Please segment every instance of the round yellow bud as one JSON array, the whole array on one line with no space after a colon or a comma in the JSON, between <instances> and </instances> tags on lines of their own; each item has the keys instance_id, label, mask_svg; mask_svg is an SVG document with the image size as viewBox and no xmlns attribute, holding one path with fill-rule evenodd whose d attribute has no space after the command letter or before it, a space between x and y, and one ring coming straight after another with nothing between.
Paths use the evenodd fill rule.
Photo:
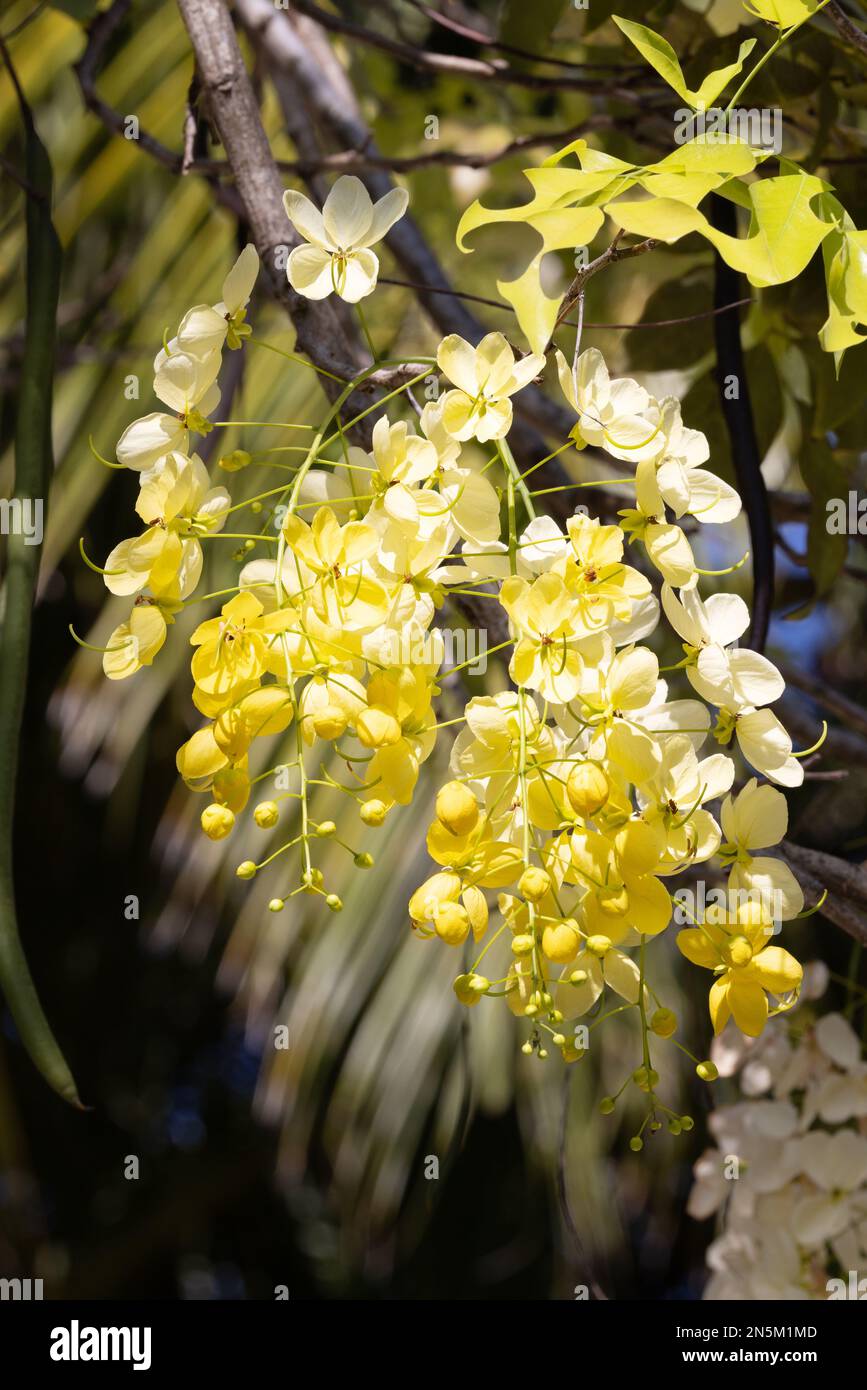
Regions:
<instances>
[{"instance_id":1,"label":"round yellow bud","mask_svg":"<svg viewBox=\"0 0 867 1390\"><path fill-rule=\"evenodd\" d=\"M460 903L446 902L438 907L434 920L434 925L437 935L449 945L456 946L463 944L469 934L470 926L469 917L466 910Z\"/></svg>"},{"instance_id":2,"label":"round yellow bud","mask_svg":"<svg viewBox=\"0 0 867 1390\"><path fill-rule=\"evenodd\" d=\"M469 973L458 976L453 983L453 989L459 1001L469 1007L475 1006L490 988L490 982L486 977L473 973Z\"/></svg>"},{"instance_id":3,"label":"round yellow bud","mask_svg":"<svg viewBox=\"0 0 867 1390\"><path fill-rule=\"evenodd\" d=\"M574 959L578 953L580 946L580 937L572 922L564 921L559 923L548 925L544 930L542 938L542 949L547 958L553 962L565 964Z\"/></svg>"},{"instance_id":4,"label":"round yellow bud","mask_svg":"<svg viewBox=\"0 0 867 1390\"><path fill-rule=\"evenodd\" d=\"M243 880L248 880L253 878L257 871L257 866L253 861L248 860L243 862L236 868L236 876Z\"/></svg>"},{"instance_id":5,"label":"round yellow bud","mask_svg":"<svg viewBox=\"0 0 867 1390\"><path fill-rule=\"evenodd\" d=\"M209 838L215 841L221 840L230 834L235 822L235 815L228 807L217 803L212 803L201 813L201 825L204 832Z\"/></svg>"},{"instance_id":6,"label":"round yellow bud","mask_svg":"<svg viewBox=\"0 0 867 1390\"><path fill-rule=\"evenodd\" d=\"M569 776L567 783L567 796L574 811L585 819L593 816L607 803L610 793L610 784L604 772L595 763L585 762L575 766Z\"/></svg>"},{"instance_id":7,"label":"round yellow bud","mask_svg":"<svg viewBox=\"0 0 867 1390\"><path fill-rule=\"evenodd\" d=\"M370 707L361 711L356 720L356 730L359 741L367 748L378 748L399 743L402 733L400 724L394 715L378 707Z\"/></svg>"},{"instance_id":8,"label":"round yellow bud","mask_svg":"<svg viewBox=\"0 0 867 1390\"><path fill-rule=\"evenodd\" d=\"M386 817L388 809L385 803L378 799L374 798L362 804L359 811L360 817L364 824L371 827L378 827L382 825Z\"/></svg>"},{"instance_id":9,"label":"round yellow bud","mask_svg":"<svg viewBox=\"0 0 867 1390\"><path fill-rule=\"evenodd\" d=\"M650 1020L650 1029L658 1036L662 1038L670 1038L677 1029L677 1018L673 1011L666 1008L658 1008L653 1014Z\"/></svg>"},{"instance_id":10,"label":"round yellow bud","mask_svg":"<svg viewBox=\"0 0 867 1390\"><path fill-rule=\"evenodd\" d=\"M239 471L245 468L250 464L252 456L248 451L237 449L220 458L219 465L223 470L230 472Z\"/></svg>"},{"instance_id":11,"label":"round yellow bud","mask_svg":"<svg viewBox=\"0 0 867 1390\"><path fill-rule=\"evenodd\" d=\"M708 1060L699 1063L696 1068L696 1072L700 1079L710 1083L715 1081L719 1078L719 1073L716 1066L713 1062Z\"/></svg>"},{"instance_id":12,"label":"round yellow bud","mask_svg":"<svg viewBox=\"0 0 867 1390\"><path fill-rule=\"evenodd\" d=\"M279 805L273 801L265 801L258 804L253 810L253 818L258 828L269 829L276 825L279 819Z\"/></svg>"},{"instance_id":13,"label":"round yellow bud","mask_svg":"<svg viewBox=\"0 0 867 1390\"><path fill-rule=\"evenodd\" d=\"M285 905L284 899L279 898L275 898L269 901L268 907L269 911L277 913L282 910Z\"/></svg>"},{"instance_id":14,"label":"round yellow bud","mask_svg":"<svg viewBox=\"0 0 867 1390\"><path fill-rule=\"evenodd\" d=\"M522 933L514 936L511 945L511 949L514 955L519 956L526 956L532 951L534 943L533 935Z\"/></svg>"},{"instance_id":15,"label":"round yellow bud","mask_svg":"<svg viewBox=\"0 0 867 1390\"><path fill-rule=\"evenodd\" d=\"M327 895L325 901L330 910L337 912L341 911L343 907L342 901L338 895L332 893Z\"/></svg>"},{"instance_id":16,"label":"round yellow bud","mask_svg":"<svg viewBox=\"0 0 867 1390\"><path fill-rule=\"evenodd\" d=\"M328 704L316 711L311 719L314 731L318 737L326 741L331 741L341 736L347 728L348 720L345 711L336 705Z\"/></svg>"},{"instance_id":17,"label":"round yellow bud","mask_svg":"<svg viewBox=\"0 0 867 1390\"><path fill-rule=\"evenodd\" d=\"M477 825L479 817L479 807L471 791L463 784L457 781L450 781L441 788L437 794L435 807L437 819L452 835L461 836L469 834Z\"/></svg>"},{"instance_id":18,"label":"round yellow bud","mask_svg":"<svg viewBox=\"0 0 867 1390\"><path fill-rule=\"evenodd\" d=\"M537 903L541 901L549 890L551 882L549 874L542 868L532 866L525 869L518 883L518 891L528 902Z\"/></svg>"},{"instance_id":19,"label":"round yellow bud","mask_svg":"<svg viewBox=\"0 0 867 1390\"><path fill-rule=\"evenodd\" d=\"M359 852L354 857L353 861L356 867L364 869L371 868L374 864L373 856L366 852Z\"/></svg>"},{"instance_id":20,"label":"round yellow bud","mask_svg":"<svg viewBox=\"0 0 867 1390\"><path fill-rule=\"evenodd\" d=\"M587 982L588 974L585 970L578 969L570 973L569 980L574 985L580 985Z\"/></svg>"},{"instance_id":21,"label":"round yellow bud","mask_svg":"<svg viewBox=\"0 0 867 1390\"><path fill-rule=\"evenodd\" d=\"M586 949L592 954L601 959L608 953L612 946L611 940L606 936L600 934L596 934L589 937L586 942Z\"/></svg>"},{"instance_id":22,"label":"round yellow bud","mask_svg":"<svg viewBox=\"0 0 867 1390\"><path fill-rule=\"evenodd\" d=\"M335 834L337 828L335 822L331 821L325 821L318 824L316 828L316 833L318 837L328 837Z\"/></svg>"}]
</instances>

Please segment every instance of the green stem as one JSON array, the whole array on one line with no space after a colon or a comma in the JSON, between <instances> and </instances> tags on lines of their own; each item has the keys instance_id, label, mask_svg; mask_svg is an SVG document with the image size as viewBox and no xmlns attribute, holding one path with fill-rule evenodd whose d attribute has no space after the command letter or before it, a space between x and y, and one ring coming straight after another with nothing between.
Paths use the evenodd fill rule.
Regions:
<instances>
[{"instance_id":1,"label":"green stem","mask_svg":"<svg viewBox=\"0 0 867 1390\"><path fill-rule=\"evenodd\" d=\"M780 33L777 39L758 61L755 66L747 75L726 107L726 112L734 108L746 89L754 78L781 47L795 32L823 9L830 0L822 0L816 9L806 15L800 20L785 31Z\"/></svg>"}]
</instances>

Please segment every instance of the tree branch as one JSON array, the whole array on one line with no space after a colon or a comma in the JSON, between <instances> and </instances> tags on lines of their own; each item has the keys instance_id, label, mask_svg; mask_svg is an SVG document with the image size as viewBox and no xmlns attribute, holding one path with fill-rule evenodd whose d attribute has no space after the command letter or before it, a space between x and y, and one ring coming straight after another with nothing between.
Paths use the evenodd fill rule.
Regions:
<instances>
[{"instance_id":1,"label":"tree branch","mask_svg":"<svg viewBox=\"0 0 867 1390\"><path fill-rule=\"evenodd\" d=\"M774 595L774 535L767 489L763 477L741 341L739 315L719 315L713 320L717 359L716 372L720 401L729 436L734 469L749 524L752 556L753 588L753 607L748 643L761 653L766 641ZM716 307L728 303L741 295L740 277L715 250L715 277L714 300ZM737 235L736 205L716 195L711 198L711 220L714 226L731 236ZM730 381L735 383L738 393L732 397L727 388Z\"/></svg>"}]
</instances>

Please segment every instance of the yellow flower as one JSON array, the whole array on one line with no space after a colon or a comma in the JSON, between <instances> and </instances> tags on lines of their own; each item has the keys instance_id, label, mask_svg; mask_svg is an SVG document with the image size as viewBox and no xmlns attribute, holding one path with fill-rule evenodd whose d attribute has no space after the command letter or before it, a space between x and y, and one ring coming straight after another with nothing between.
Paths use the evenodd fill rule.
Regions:
<instances>
[{"instance_id":1,"label":"yellow flower","mask_svg":"<svg viewBox=\"0 0 867 1390\"><path fill-rule=\"evenodd\" d=\"M110 679L116 680L128 678L144 666L150 665L166 640L167 626L174 622L174 614L183 606L175 599L139 596L136 601L128 621L116 627L110 636L103 657L103 673Z\"/></svg>"},{"instance_id":2,"label":"yellow flower","mask_svg":"<svg viewBox=\"0 0 867 1390\"><path fill-rule=\"evenodd\" d=\"M772 929L767 915L758 903L748 902L742 904L733 918L709 912L702 928L690 928L677 933L678 948L692 963L715 971L718 977L710 989L709 1006L715 1033L720 1033L731 1016L743 1034L755 1038L762 1033L769 1015L768 994L782 1001L774 1012L790 1007L800 988L803 972L800 963L783 948L767 944Z\"/></svg>"},{"instance_id":3,"label":"yellow flower","mask_svg":"<svg viewBox=\"0 0 867 1390\"><path fill-rule=\"evenodd\" d=\"M516 362L512 348L503 334L494 332L485 336L476 348L456 334L449 335L439 344L436 363L456 388L443 397L441 420L445 429L454 439L462 441L475 438L481 442L502 438L507 434L512 422L511 396L524 387L545 368L544 355L534 354Z\"/></svg>"},{"instance_id":4,"label":"yellow flower","mask_svg":"<svg viewBox=\"0 0 867 1390\"><path fill-rule=\"evenodd\" d=\"M512 577L503 583L499 596L518 638L509 669L515 683L538 691L545 699L557 704L568 704L580 690L583 662L575 644L587 633L582 629L580 605L571 595L562 578L554 573L541 574L531 583L519 577Z\"/></svg>"},{"instance_id":5,"label":"yellow flower","mask_svg":"<svg viewBox=\"0 0 867 1390\"><path fill-rule=\"evenodd\" d=\"M189 641L198 648L191 661L195 687L194 699L199 709L207 715L215 715L254 686L266 671L285 676L285 662L275 637L295 619L291 610L282 610L266 615L261 603L250 593L240 593L223 606L221 616L207 620L196 628Z\"/></svg>"},{"instance_id":6,"label":"yellow flower","mask_svg":"<svg viewBox=\"0 0 867 1390\"><path fill-rule=\"evenodd\" d=\"M665 504L657 482L655 463L651 459L638 464L635 477L636 505L634 509L625 509L617 514L623 518L623 530L643 541L649 558L670 586L681 589L690 589L696 585L698 576L691 546L684 532L678 525L666 521Z\"/></svg>"},{"instance_id":7,"label":"yellow flower","mask_svg":"<svg viewBox=\"0 0 867 1390\"><path fill-rule=\"evenodd\" d=\"M283 204L288 218L308 244L296 247L290 254L287 265L287 278L295 291L308 299L320 300L336 292L345 302L354 303L370 294L375 287L379 268L378 257L369 248L381 239L406 211L409 196L404 189L395 188L373 204L364 184L355 176L340 176L332 187L320 212L305 195L291 190L284 193Z\"/></svg>"},{"instance_id":8,"label":"yellow flower","mask_svg":"<svg viewBox=\"0 0 867 1390\"><path fill-rule=\"evenodd\" d=\"M232 499L224 488L210 488L207 470L197 454L190 457L174 452L168 455L160 472L147 480L141 488L135 509L149 527L140 536L120 542L111 552L106 560L104 580L109 591L117 595L133 594L148 586L157 594L170 590L177 583L180 598L186 598L195 588L201 574L203 559L199 536L221 530Z\"/></svg>"},{"instance_id":9,"label":"yellow flower","mask_svg":"<svg viewBox=\"0 0 867 1390\"><path fill-rule=\"evenodd\" d=\"M421 671L406 667L396 670L377 672L371 677L367 690L367 707L357 715L356 732L364 746L375 749L374 756L367 765L366 784L385 792L388 798L403 805L409 804L417 781L420 764L432 753L436 739L436 719L430 704L432 688Z\"/></svg>"},{"instance_id":10,"label":"yellow flower","mask_svg":"<svg viewBox=\"0 0 867 1390\"><path fill-rule=\"evenodd\" d=\"M577 832L571 837L571 856L575 879L588 890L580 905L584 928L589 937L599 935L616 943L622 941L630 929L642 935L656 935L665 929L671 919L672 905L668 891L653 872L659 863L664 845L664 837L658 826L650 826L640 820L631 820L611 837L599 833Z\"/></svg>"}]
</instances>

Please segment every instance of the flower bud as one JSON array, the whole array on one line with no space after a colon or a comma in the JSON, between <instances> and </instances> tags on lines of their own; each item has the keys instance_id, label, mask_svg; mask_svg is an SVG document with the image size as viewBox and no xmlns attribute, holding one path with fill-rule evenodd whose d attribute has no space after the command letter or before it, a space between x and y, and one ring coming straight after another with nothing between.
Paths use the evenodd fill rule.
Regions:
<instances>
[{"instance_id":1,"label":"flower bud","mask_svg":"<svg viewBox=\"0 0 867 1390\"><path fill-rule=\"evenodd\" d=\"M614 1098L610 1096L607 1096L602 1098L599 1104L599 1111L604 1115L608 1115L614 1112L616 1102Z\"/></svg>"},{"instance_id":2,"label":"flower bud","mask_svg":"<svg viewBox=\"0 0 867 1390\"><path fill-rule=\"evenodd\" d=\"M719 1077L719 1073L715 1064L711 1061L707 1060L699 1063L696 1067L696 1072L699 1078L709 1083L716 1081Z\"/></svg>"},{"instance_id":3,"label":"flower bud","mask_svg":"<svg viewBox=\"0 0 867 1390\"><path fill-rule=\"evenodd\" d=\"M650 1029L658 1036L662 1038L670 1038L677 1029L677 1019L673 1011L665 1008L659 1008L653 1014L650 1020Z\"/></svg>"},{"instance_id":4,"label":"flower bud","mask_svg":"<svg viewBox=\"0 0 867 1390\"><path fill-rule=\"evenodd\" d=\"M382 825L386 817L388 809L385 803L375 798L365 802L360 806L359 815L364 824L371 827L377 827Z\"/></svg>"},{"instance_id":5,"label":"flower bud","mask_svg":"<svg viewBox=\"0 0 867 1390\"><path fill-rule=\"evenodd\" d=\"M374 749L399 743L401 736L401 727L394 715L383 709L374 706L361 710L356 721L356 730L359 740L364 747Z\"/></svg>"},{"instance_id":6,"label":"flower bud","mask_svg":"<svg viewBox=\"0 0 867 1390\"><path fill-rule=\"evenodd\" d=\"M258 828L269 829L276 825L279 819L279 805L273 801L265 801L258 804L253 810L253 818Z\"/></svg>"},{"instance_id":7,"label":"flower bud","mask_svg":"<svg viewBox=\"0 0 867 1390\"><path fill-rule=\"evenodd\" d=\"M220 468L226 471L231 472L239 471L247 467L251 462L252 457L250 453L241 449L237 449L220 458L219 463Z\"/></svg>"},{"instance_id":8,"label":"flower bud","mask_svg":"<svg viewBox=\"0 0 867 1390\"><path fill-rule=\"evenodd\" d=\"M541 901L549 890L551 881L548 873L540 867L530 866L522 874L518 884L518 891L527 901L535 904Z\"/></svg>"},{"instance_id":9,"label":"flower bud","mask_svg":"<svg viewBox=\"0 0 867 1390\"><path fill-rule=\"evenodd\" d=\"M607 803L610 793L610 784L604 772L595 763L585 762L575 766L569 776L567 783L567 796L574 811L584 818L592 817Z\"/></svg>"},{"instance_id":10,"label":"flower bud","mask_svg":"<svg viewBox=\"0 0 867 1390\"><path fill-rule=\"evenodd\" d=\"M586 949L592 954L601 960L608 953L612 946L612 942L607 936L599 934L594 934L587 939L586 944Z\"/></svg>"},{"instance_id":11,"label":"flower bud","mask_svg":"<svg viewBox=\"0 0 867 1390\"><path fill-rule=\"evenodd\" d=\"M236 876L243 880L248 880L253 878L257 871L257 866L252 860L245 860L236 868Z\"/></svg>"},{"instance_id":12,"label":"flower bud","mask_svg":"<svg viewBox=\"0 0 867 1390\"><path fill-rule=\"evenodd\" d=\"M273 898L268 905L268 910L275 913L281 911L285 905L283 898Z\"/></svg>"},{"instance_id":13,"label":"flower bud","mask_svg":"<svg viewBox=\"0 0 867 1390\"><path fill-rule=\"evenodd\" d=\"M446 902L438 907L434 920L434 927L438 936L449 945L456 946L463 944L469 933L470 927L469 918L465 908L460 903Z\"/></svg>"},{"instance_id":14,"label":"flower bud","mask_svg":"<svg viewBox=\"0 0 867 1390\"><path fill-rule=\"evenodd\" d=\"M534 943L534 939L532 935L525 933L521 933L514 936L511 945L512 953L518 957L527 955L532 951Z\"/></svg>"},{"instance_id":15,"label":"flower bud","mask_svg":"<svg viewBox=\"0 0 867 1390\"><path fill-rule=\"evenodd\" d=\"M374 863L373 856L366 852L360 852L354 856L354 862L355 866L362 869L366 869L372 867Z\"/></svg>"},{"instance_id":16,"label":"flower bud","mask_svg":"<svg viewBox=\"0 0 867 1390\"><path fill-rule=\"evenodd\" d=\"M326 837L334 835L337 828L335 822L331 821L325 821L318 824L316 831L317 837Z\"/></svg>"},{"instance_id":17,"label":"flower bud","mask_svg":"<svg viewBox=\"0 0 867 1390\"><path fill-rule=\"evenodd\" d=\"M575 922L568 920L559 923L548 925L544 930L542 938L542 948L545 955L553 962L564 964L574 959L578 953L580 945L580 939Z\"/></svg>"},{"instance_id":18,"label":"flower bud","mask_svg":"<svg viewBox=\"0 0 867 1390\"><path fill-rule=\"evenodd\" d=\"M228 807L217 803L212 803L201 813L201 825L204 832L211 840L218 841L229 835L235 823L235 815Z\"/></svg>"},{"instance_id":19,"label":"flower bud","mask_svg":"<svg viewBox=\"0 0 867 1390\"><path fill-rule=\"evenodd\" d=\"M436 799L436 815L441 824L454 836L468 835L477 825L479 817L479 809L475 798L469 788L457 781L450 781L439 790Z\"/></svg>"},{"instance_id":20,"label":"flower bud","mask_svg":"<svg viewBox=\"0 0 867 1390\"><path fill-rule=\"evenodd\" d=\"M338 895L333 893L327 895L325 901L330 910L337 912L341 911L343 907L342 901Z\"/></svg>"},{"instance_id":21,"label":"flower bud","mask_svg":"<svg viewBox=\"0 0 867 1390\"><path fill-rule=\"evenodd\" d=\"M336 705L328 704L316 711L312 718L312 724L314 731L318 737L326 741L331 741L341 736L347 728L348 720L345 711Z\"/></svg>"},{"instance_id":22,"label":"flower bud","mask_svg":"<svg viewBox=\"0 0 867 1390\"><path fill-rule=\"evenodd\" d=\"M453 983L453 989L459 1001L469 1007L475 1006L490 988L490 982L486 977L473 973L469 973L458 976Z\"/></svg>"}]
</instances>

